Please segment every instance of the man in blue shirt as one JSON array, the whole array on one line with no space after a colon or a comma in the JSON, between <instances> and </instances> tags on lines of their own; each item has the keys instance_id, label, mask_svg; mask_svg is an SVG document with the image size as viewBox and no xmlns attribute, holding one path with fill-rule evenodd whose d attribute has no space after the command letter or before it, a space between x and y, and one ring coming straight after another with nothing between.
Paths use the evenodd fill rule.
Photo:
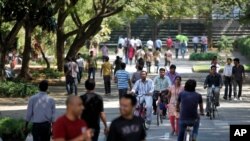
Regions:
<instances>
[{"instance_id":1,"label":"man in blue shirt","mask_svg":"<svg viewBox=\"0 0 250 141\"><path fill-rule=\"evenodd\" d=\"M125 63L121 63L121 70L118 70L115 75L115 81L117 82L117 86L119 91L119 97L120 99L123 95L127 94L128 88L129 86L131 91L132 87L129 73L126 70L125 72L126 65Z\"/></svg>"},{"instance_id":2,"label":"man in blue shirt","mask_svg":"<svg viewBox=\"0 0 250 141\"><path fill-rule=\"evenodd\" d=\"M162 41L158 38L155 42L156 48L160 50L161 52L162 45Z\"/></svg>"},{"instance_id":3,"label":"man in blue shirt","mask_svg":"<svg viewBox=\"0 0 250 141\"><path fill-rule=\"evenodd\" d=\"M198 136L199 123L200 123L198 112L198 104L199 106L201 115L204 115L203 104L202 95L196 92L195 91L196 85L196 81L194 80L188 80L185 85L184 91L180 93L179 97L178 98L176 108L177 112L180 112L179 123L179 128L178 141L183 141L184 139L185 131L187 127L188 126L193 125L193 134L192 132L193 137L193 141L195 141L197 136Z\"/></svg>"}]
</instances>

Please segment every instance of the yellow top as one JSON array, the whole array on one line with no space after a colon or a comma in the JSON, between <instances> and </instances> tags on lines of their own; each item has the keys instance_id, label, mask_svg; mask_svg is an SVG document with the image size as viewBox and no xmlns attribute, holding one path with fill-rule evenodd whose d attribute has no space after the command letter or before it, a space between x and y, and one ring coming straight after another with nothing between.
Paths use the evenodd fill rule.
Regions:
<instances>
[{"instance_id":1,"label":"yellow top","mask_svg":"<svg viewBox=\"0 0 250 141\"><path fill-rule=\"evenodd\" d=\"M102 68L103 76L111 75L112 71L112 66L109 62L105 62L102 64Z\"/></svg>"}]
</instances>

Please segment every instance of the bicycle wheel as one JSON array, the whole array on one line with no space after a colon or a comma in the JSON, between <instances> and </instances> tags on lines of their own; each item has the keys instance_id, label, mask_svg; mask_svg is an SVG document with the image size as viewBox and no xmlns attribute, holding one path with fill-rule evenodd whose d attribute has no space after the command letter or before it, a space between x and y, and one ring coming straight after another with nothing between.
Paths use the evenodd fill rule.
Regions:
<instances>
[{"instance_id":1,"label":"bicycle wheel","mask_svg":"<svg viewBox=\"0 0 250 141\"><path fill-rule=\"evenodd\" d=\"M185 132L184 141L192 141L192 139L190 131L187 131Z\"/></svg>"},{"instance_id":2,"label":"bicycle wheel","mask_svg":"<svg viewBox=\"0 0 250 141\"><path fill-rule=\"evenodd\" d=\"M215 103L213 101L212 108L212 116L214 120L215 118L215 112L216 106L215 108Z\"/></svg>"},{"instance_id":3,"label":"bicycle wheel","mask_svg":"<svg viewBox=\"0 0 250 141\"><path fill-rule=\"evenodd\" d=\"M209 115L211 121L213 118L212 114L213 112L213 102L210 100Z\"/></svg>"},{"instance_id":4,"label":"bicycle wheel","mask_svg":"<svg viewBox=\"0 0 250 141\"><path fill-rule=\"evenodd\" d=\"M160 115L157 109L157 126L159 126L160 122Z\"/></svg>"}]
</instances>

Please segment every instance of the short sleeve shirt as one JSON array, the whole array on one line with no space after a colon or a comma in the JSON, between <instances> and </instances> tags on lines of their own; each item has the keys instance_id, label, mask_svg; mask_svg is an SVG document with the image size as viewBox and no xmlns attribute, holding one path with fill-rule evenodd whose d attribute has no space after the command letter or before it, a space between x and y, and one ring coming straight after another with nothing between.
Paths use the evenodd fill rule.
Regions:
<instances>
[{"instance_id":1,"label":"short sleeve shirt","mask_svg":"<svg viewBox=\"0 0 250 141\"><path fill-rule=\"evenodd\" d=\"M103 74L104 76L111 75L112 65L108 62L106 62L102 64L102 68Z\"/></svg>"},{"instance_id":2,"label":"short sleeve shirt","mask_svg":"<svg viewBox=\"0 0 250 141\"><path fill-rule=\"evenodd\" d=\"M87 123L89 128L98 129L100 128L100 113L104 111L103 102L103 101L102 97L94 93L87 93L81 96L80 96L83 102L83 104L85 108L83 111L81 118L85 120L84 121L88 122Z\"/></svg>"},{"instance_id":3,"label":"short sleeve shirt","mask_svg":"<svg viewBox=\"0 0 250 141\"><path fill-rule=\"evenodd\" d=\"M117 83L118 89L124 89L128 88L128 81L130 78L130 76L128 72L124 70L118 70L115 75L117 79Z\"/></svg>"},{"instance_id":4,"label":"short sleeve shirt","mask_svg":"<svg viewBox=\"0 0 250 141\"><path fill-rule=\"evenodd\" d=\"M110 131L108 136L107 141L140 141L145 140L146 136L146 133L144 128L143 127L143 121L141 118L137 117L132 117L134 118L130 120L126 119L122 118L124 117L120 117L116 119L112 122L112 123L110 127Z\"/></svg>"},{"instance_id":5,"label":"short sleeve shirt","mask_svg":"<svg viewBox=\"0 0 250 141\"><path fill-rule=\"evenodd\" d=\"M244 66L240 65L239 67L234 66L232 70L233 75L235 80L239 80L239 81L243 80L243 73L245 73L245 71Z\"/></svg>"},{"instance_id":6,"label":"short sleeve shirt","mask_svg":"<svg viewBox=\"0 0 250 141\"><path fill-rule=\"evenodd\" d=\"M56 121L53 126L53 139L60 139L71 140L81 135L83 130L86 130L87 126L84 120L78 119L74 121L69 120L66 116L66 115L59 117Z\"/></svg>"},{"instance_id":7,"label":"short sleeve shirt","mask_svg":"<svg viewBox=\"0 0 250 141\"><path fill-rule=\"evenodd\" d=\"M199 94L195 92L190 92L184 91L182 92L181 92L178 98L178 102L179 102L181 106L180 111L180 119L183 120L194 120L198 118L198 111L197 109L199 104L202 103L202 96Z\"/></svg>"}]
</instances>

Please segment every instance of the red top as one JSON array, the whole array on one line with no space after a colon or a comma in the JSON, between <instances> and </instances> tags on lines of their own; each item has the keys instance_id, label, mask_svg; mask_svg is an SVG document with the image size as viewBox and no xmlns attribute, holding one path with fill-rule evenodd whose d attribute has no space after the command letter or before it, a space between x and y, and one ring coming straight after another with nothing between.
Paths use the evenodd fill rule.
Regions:
<instances>
[{"instance_id":1,"label":"red top","mask_svg":"<svg viewBox=\"0 0 250 141\"><path fill-rule=\"evenodd\" d=\"M67 140L71 140L81 135L83 130L86 130L87 126L84 120L78 119L74 121L69 120L66 116L67 115L62 115L64 116L59 117L55 123L54 122L53 129L53 139L59 139L61 138Z\"/></svg>"},{"instance_id":2,"label":"red top","mask_svg":"<svg viewBox=\"0 0 250 141\"><path fill-rule=\"evenodd\" d=\"M132 59L133 58L135 53L135 49L133 47L129 47L128 52L128 58Z\"/></svg>"},{"instance_id":3,"label":"red top","mask_svg":"<svg viewBox=\"0 0 250 141\"><path fill-rule=\"evenodd\" d=\"M171 38L168 38L166 41L167 47L170 48L173 46L173 42Z\"/></svg>"}]
</instances>

